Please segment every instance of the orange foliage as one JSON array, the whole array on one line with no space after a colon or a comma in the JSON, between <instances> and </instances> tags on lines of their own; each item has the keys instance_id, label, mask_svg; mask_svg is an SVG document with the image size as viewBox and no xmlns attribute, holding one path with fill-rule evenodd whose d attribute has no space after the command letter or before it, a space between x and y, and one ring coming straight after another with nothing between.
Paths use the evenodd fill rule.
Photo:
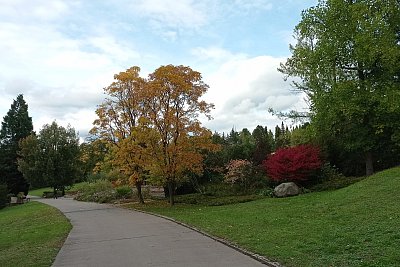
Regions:
<instances>
[{"instance_id":1,"label":"orange foliage","mask_svg":"<svg viewBox=\"0 0 400 267\"><path fill-rule=\"evenodd\" d=\"M200 99L209 88L202 80L201 74L187 67L169 65L160 67L144 79L139 76L139 67L133 67L114 76L116 81L104 90L111 98L106 100L96 111L98 118L94 123L93 133L108 141L111 147L113 163L123 172L129 176L129 182L138 184L142 182L144 172L149 171L155 176L160 177L162 183L169 186L171 197L177 182L185 179L188 172L200 174L203 169L203 157L201 152L219 149L211 141L211 132L202 126L198 118L200 113L210 119L210 112L213 106ZM173 197L170 202L173 204Z\"/></svg>"}]
</instances>

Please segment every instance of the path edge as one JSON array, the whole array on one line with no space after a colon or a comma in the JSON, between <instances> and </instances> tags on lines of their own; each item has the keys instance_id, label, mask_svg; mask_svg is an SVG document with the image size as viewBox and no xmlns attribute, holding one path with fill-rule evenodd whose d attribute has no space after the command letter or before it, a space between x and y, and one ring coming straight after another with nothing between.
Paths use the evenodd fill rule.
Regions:
<instances>
[{"instance_id":1,"label":"path edge","mask_svg":"<svg viewBox=\"0 0 400 267\"><path fill-rule=\"evenodd\" d=\"M147 211L140 210L135 208L128 208L120 207L120 208L133 210L137 212L139 212L150 215L165 219L172 222L185 227L201 234L212 239L233 249L241 253L250 257L267 266L272 267L284 267L284 266L277 262L269 260L267 258L256 253L251 252L239 246L233 242L217 237L216 237L201 230L197 228L182 222L166 216L151 212Z\"/></svg>"}]
</instances>

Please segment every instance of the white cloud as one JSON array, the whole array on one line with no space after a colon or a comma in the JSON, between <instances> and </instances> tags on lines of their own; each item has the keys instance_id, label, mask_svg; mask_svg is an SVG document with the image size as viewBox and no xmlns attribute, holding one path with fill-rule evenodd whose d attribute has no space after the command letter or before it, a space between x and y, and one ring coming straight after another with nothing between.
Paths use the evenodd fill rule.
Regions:
<instances>
[{"instance_id":1,"label":"white cloud","mask_svg":"<svg viewBox=\"0 0 400 267\"><path fill-rule=\"evenodd\" d=\"M201 2L190 0L175 0L171 1L161 0L141 0L135 2L132 6L136 14L149 18L152 22L154 27L165 28L163 27L180 28L197 28L207 24L207 14L204 12L205 2Z\"/></svg>"},{"instance_id":2,"label":"white cloud","mask_svg":"<svg viewBox=\"0 0 400 267\"><path fill-rule=\"evenodd\" d=\"M68 13L69 9L68 4L74 4L73 1L66 2L61 0L54 0L50 1L46 0L37 0L33 1L17 0L10 1L6 0L1 0L0 3L1 7L0 12L0 16L7 18L19 19L24 20L30 20L49 21L54 20Z\"/></svg>"},{"instance_id":3,"label":"white cloud","mask_svg":"<svg viewBox=\"0 0 400 267\"><path fill-rule=\"evenodd\" d=\"M191 54L200 60L214 60L218 61L227 60L231 59L235 57L242 57L245 55L234 55L229 51L222 48L215 46L211 46L213 47L208 47L206 48L202 47L198 47L194 48L191 50Z\"/></svg>"},{"instance_id":4,"label":"white cloud","mask_svg":"<svg viewBox=\"0 0 400 267\"><path fill-rule=\"evenodd\" d=\"M205 75L205 80L210 86L209 92L205 95L204 99L208 102L214 103L216 108L212 113L214 120L205 122L206 127L222 132L227 132L234 126L239 129L244 128L254 129L258 125L266 125L270 127L280 123L280 120L268 113L268 108L273 108L280 111L295 109L303 110L306 106L303 100L303 96L299 94L295 94L291 92L289 82L285 82L281 73L276 70L280 62L284 62L285 58L276 58L268 56L261 56L252 58L234 57L220 66L217 71L209 76Z\"/></svg>"},{"instance_id":5,"label":"white cloud","mask_svg":"<svg viewBox=\"0 0 400 267\"><path fill-rule=\"evenodd\" d=\"M136 51L103 30L100 36L98 32L81 38L74 38L59 31L56 25L49 23L32 24L0 18L0 40L7 40L0 42L0 71L1 75L0 86L0 114L6 114L12 102L18 94L22 93L29 106L30 115L34 118L34 124L36 131L44 124L56 120L61 122L68 121L74 127L79 127L81 135L86 135L93 122L94 111L96 107L104 98L102 88L110 84L115 73L122 71L140 57ZM81 114L82 110L91 110L92 116ZM58 13L65 12L60 9Z\"/></svg>"},{"instance_id":6,"label":"white cloud","mask_svg":"<svg viewBox=\"0 0 400 267\"><path fill-rule=\"evenodd\" d=\"M178 32L176 31L168 30L170 31L166 31L162 33L161 34L164 40L165 40L169 41L174 42L176 41L178 36Z\"/></svg>"},{"instance_id":7,"label":"white cloud","mask_svg":"<svg viewBox=\"0 0 400 267\"><path fill-rule=\"evenodd\" d=\"M139 58L141 56L136 51L132 50L132 48L127 45L120 43L111 35L104 34L100 36L89 37L87 41L90 45L99 49L101 54L105 54L113 58L117 61L131 61Z\"/></svg>"},{"instance_id":8,"label":"white cloud","mask_svg":"<svg viewBox=\"0 0 400 267\"><path fill-rule=\"evenodd\" d=\"M258 124L266 125L275 124L276 119L266 112L269 106L284 111L299 102L300 96L291 94L289 85L276 70L277 64L285 59L263 56L249 57L250 53L256 55L264 52L244 48L246 43L259 42L258 35L245 34L253 30L248 23L266 23L275 18L271 11L283 5L305 5L297 1L289 1L255 0L214 1L210 0L119 0L113 1L43 0L28 1L24 0L0 0L0 114L5 115L17 94L23 93L34 121L36 130L56 119L61 124L70 123L84 135L91 126L96 106L104 99L102 88L110 84L115 74L133 65L142 67L144 75L160 65L172 63L189 65L203 73L204 79L211 87L205 99L216 104L216 109L213 113L215 120L206 123L212 130L230 130L232 126L253 128ZM236 26L250 27L236 32ZM282 28L282 38L288 38ZM266 35L271 34L266 26ZM232 52L241 49L245 52Z\"/></svg>"},{"instance_id":9,"label":"white cloud","mask_svg":"<svg viewBox=\"0 0 400 267\"><path fill-rule=\"evenodd\" d=\"M239 8L251 10L268 10L272 9L273 6L270 0L250 0L252 1L246 0L235 0L234 3L235 5L239 6Z\"/></svg>"},{"instance_id":10,"label":"white cloud","mask_svg":"<svg viewBox=\"0 0 400 267\"><path fill-rule=\"evenodd\" d=\"M57 1L51 0L53 1L44 1L37 6L34 7L31 11L35 18L39 18L45 20L51 20L55 19L59 17L65 13L68 9L67 5L62 1Z\"/></svg>"}]
</instances>

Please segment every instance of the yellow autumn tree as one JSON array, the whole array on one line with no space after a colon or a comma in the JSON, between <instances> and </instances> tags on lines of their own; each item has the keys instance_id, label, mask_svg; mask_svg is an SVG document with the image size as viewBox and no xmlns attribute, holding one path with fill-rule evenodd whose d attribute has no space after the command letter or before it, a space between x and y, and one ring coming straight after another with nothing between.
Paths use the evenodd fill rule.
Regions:
<instances>
[{"instance_id":1,"label":"yellow autumn tree","mask_svg":"<svg viewBox=\"0 0 400 267\"><path fill-rule=\"evenodd\" d=\"M206 150L214 150L218 148L211 141L211 132L202 126L199 120L199 116L203 115L211 120L210 113L213 106L200 99L207 91L209 87L202 80L201 74L188 67L168 65L162 66L149 75L144 92L146 116L146 126L149 131L147 135L147 143L150 149L152 160L149 168L153 175L159 176L168 188L169 201L172 206L174 203L174 193L176 185L181 181L187 179L188 172L199 174L203 171L203 152Z\"/></svg>"},{"instance_id":2,"label":"yellow autumn tree","mask_svg":"<svg viewBox=\"0 0 400 267\"><path fill-rule=\"evenodd\" d=\"M109 97L97 108L96 113L98 117L94 122L94 128L90 132L108 143L110 154L107 158L115 168L129 177L129 184L136 186L139 202L144 203L141 189L144 179L146 163L146 148L145 144L141 139L141 129L139 121L146 113L144 108L142 92L146 83L145 79L139 77L140 68L135 66L128 69L124 72L114 75L114 82L103 90Z\"/></svg>"}]
</instances>

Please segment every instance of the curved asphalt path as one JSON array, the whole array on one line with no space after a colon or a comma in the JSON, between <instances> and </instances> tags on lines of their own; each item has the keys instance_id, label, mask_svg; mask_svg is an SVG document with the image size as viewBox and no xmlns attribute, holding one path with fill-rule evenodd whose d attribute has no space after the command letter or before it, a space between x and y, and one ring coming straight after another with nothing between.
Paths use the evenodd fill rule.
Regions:
<instances>
[{"instance_id":1,"label":"curved asphalt path","mask_svg":"<svg viewBox=\"0 0 400 267\"><path fill-rule=\"evenodd\" d=\"M109 205L75 201L68 198L60 198L58 199L38 199L38 201L55 207L65 214L70 221L73 227L57 256L53 266L57 267L66 266L71 267L86 266L90 267L111 266L132 266L139 267L146 266L179 267L222 266L237 267L266 266L252 258L197 232L165 219L155 216L134 211L118 208Z\"/></svg>"}]
</instances>

